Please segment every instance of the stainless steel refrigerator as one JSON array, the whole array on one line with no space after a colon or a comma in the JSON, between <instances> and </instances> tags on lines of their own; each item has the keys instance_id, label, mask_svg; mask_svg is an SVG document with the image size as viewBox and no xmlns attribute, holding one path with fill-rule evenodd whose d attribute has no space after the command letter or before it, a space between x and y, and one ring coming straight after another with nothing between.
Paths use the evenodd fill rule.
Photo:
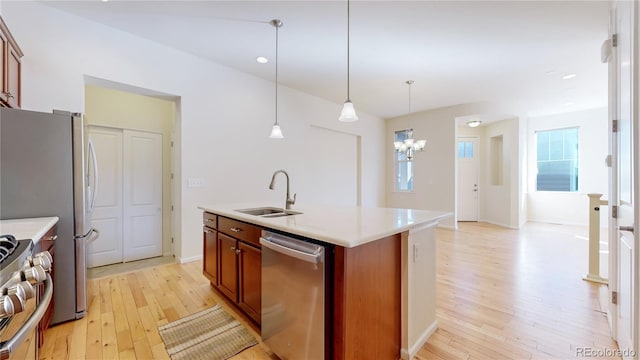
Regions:
<instances>
[{"instance_id":1,"label":"stainless steel refrigerator","mask_svg":"<svg viewBox=\"0 0 640 360\"><path fill-rule=\"evenodd\" d=\"M57 232L58 237L55 241L54 309L52 323L58 323L84 317L86 313L86 243L99 235L91 226L90 220L97 189L97 165L95 161L95 152L90 142L85 136L85 126L81 115L58 111L44 113L14 109L0 108L0 219L8 219L58 216Z\"/></svg>"}]
</instances>

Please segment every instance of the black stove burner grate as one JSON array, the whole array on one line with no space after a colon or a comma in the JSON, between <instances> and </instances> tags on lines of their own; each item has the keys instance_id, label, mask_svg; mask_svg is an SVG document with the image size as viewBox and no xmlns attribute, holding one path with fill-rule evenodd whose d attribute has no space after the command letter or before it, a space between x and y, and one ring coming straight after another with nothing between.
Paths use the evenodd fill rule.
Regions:
<instances>
[{"instance_id":1,"label":"black stove burner grate","mask_svg":"<svg viewBox=\"0 0 640 360\"><path fill-rule=\"evenodd\" d=\"M18 246L18 242L13 235L0 235L0 264L15 251Z\"/></svg>"}]
</instances>

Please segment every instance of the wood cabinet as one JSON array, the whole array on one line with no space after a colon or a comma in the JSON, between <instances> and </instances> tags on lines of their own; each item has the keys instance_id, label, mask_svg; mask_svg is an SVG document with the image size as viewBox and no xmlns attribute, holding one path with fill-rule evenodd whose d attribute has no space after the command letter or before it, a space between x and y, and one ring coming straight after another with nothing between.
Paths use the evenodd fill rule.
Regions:
<instances>
[{"instance_id":1,"label":"wood cabinet","mask_svg":"<svg viewBox=\"0 0 640 360\"><path fill-rule=\"evenodd\" d=\"M261 247L259 243L261 228L257 226L221 216L205 212L203 216L203 274L209 279L211 284L222 294L258 325L260 325L261 319Z\"/></svg>"},{"instance_id":2,"label":"wood cabinet","mask_svg":"<svg viewBox=\"0 0 640 360\"><path fill-rule=\"evenodd\" d=\"M21 59L23 54L9 30L0 16L0 63L1 67L0 72L0 106L19 108L21 107Z\"/></svg>"},{"instance_id":3,"label":"wood cabinet","mask_svg":"<svg viewBox=\"0 0 640 360\"><path fill-rule=\"evenodd\" d=\"M238 247L240 251L238 267L239 268L238 279L239 292L238 305L253 319L259 324L261 321L261 260L262 254L260 249L244 243L240 241Z\"/></svg>"},{"instance_id":4,"label":"wood cabinet","mask_svg":"<svg viewBox=\"0 0 640 360\"><path fill-rule=\"evenodd\" d=\"M217 236L217 231L209 227L205 226L203 230L203 273L210 281L212 285L217 286L218 284L217 274L218 272L217 268L218 264L217 257L217 249L218 245Z\"/></svg>"},{"instance_id":5,"label":"wood cabinet","mask_svg":"<svg viewBox=\"0 0 640 360\"><path fill-rule=\"evenodd\" d=\"M238 251L238 241L235 239L222 233L218 233L219 277L218 289L232 301L237 303L238 299Z\"/></svg>"},{"instance_id":6,"label":"wood cabinet","mask_svg":"<svg viewBox=\"0 0 640 360\"><path fill-rule=\"evenodd\" d=\"M52 257L55 255L55 240L57 237L57 227L53 226L50 230L48 230L34 247L34 254L44 251L49 251ZM48 307L37 327L38 348L44 344L45 332L48 328L53 314L54 300L52 297ZM41 299L44 294L44 285L40 284L37 288L36 299L37 303L40 303ZM50 272L51 278L53 278L55 273L55 262L54 260Z\"/></svg>"}]
</instances>

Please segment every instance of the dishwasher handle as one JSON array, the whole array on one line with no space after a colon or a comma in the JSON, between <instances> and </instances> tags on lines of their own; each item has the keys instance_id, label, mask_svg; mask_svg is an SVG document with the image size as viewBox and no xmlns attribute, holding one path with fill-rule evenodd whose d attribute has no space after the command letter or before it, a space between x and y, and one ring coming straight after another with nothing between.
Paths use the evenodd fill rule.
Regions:
<instances>
[{"instance_id":1,"label":"dishwasher handle","mask_svg":"<svg viewBox=\"0 0 640 360\"><path fill-rule=\"evenodd\" d=\"M324 251L321 251L313 253L309 253L294 249L271 241L261 236L260 241L261 245L272 250L295 258L310 263L317 264L323 261Z\"/></svg>"}]
</instances>

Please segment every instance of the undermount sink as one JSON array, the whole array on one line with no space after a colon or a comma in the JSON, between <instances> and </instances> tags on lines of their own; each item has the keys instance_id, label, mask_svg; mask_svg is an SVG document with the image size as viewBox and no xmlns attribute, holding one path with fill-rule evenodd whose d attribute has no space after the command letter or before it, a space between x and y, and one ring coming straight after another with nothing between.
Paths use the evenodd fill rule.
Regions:
<instances>
[{"instance_id":1,"label":"undermount sink","mask_svg":"<svg viewBox=\"0 0 640 360\"><path fill-rule=\"evenodd\" d=\"M259 216L267 218L279 217L293 215L298 215L303 213L300 212L273 207L258 207L260 208L238 209L234 211L250 215Z\"/></svg>"}]
</instances>

